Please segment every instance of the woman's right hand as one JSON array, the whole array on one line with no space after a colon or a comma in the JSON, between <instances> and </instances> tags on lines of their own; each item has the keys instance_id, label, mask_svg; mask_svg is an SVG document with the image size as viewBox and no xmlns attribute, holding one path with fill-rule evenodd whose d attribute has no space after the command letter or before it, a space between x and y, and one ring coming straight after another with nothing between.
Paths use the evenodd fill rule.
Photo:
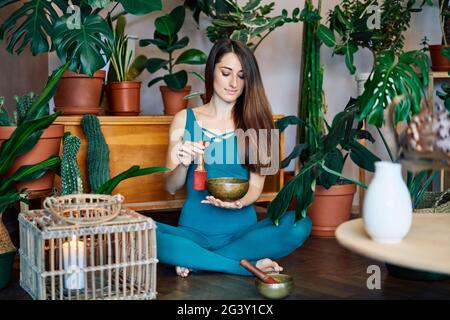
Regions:
<instances>
[{"instance_id":1,"label":"woman's right hand","mask_svg":"<svg viewBox=\"0 0 450 320\"><path fill-rule=\"evenodd\" d=\"M199 142L187 141L183 144L182 139L180 139L180 140L175 147L176 149L176 155L178 163L184 166L185 167L189 167L189 166L197 155L198 154L204 154L204 151L205 147L203 143Z\"/></svg>"}]
</instances>

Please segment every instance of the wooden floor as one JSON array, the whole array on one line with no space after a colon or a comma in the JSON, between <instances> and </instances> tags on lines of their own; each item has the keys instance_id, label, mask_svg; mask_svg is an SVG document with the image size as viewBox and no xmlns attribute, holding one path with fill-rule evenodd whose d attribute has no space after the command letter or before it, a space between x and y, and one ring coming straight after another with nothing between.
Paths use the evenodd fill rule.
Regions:
<instances>
[{"instance_id":1,"label":"wooden floor","mask_svg":"<svg viewBox=\"0 0 450 320\"><path fill-rule=\"evenodd\" d=\"M295 290L287 299L368 299L372 300L391 299L450 299L450 280L432 281L416 281L404 280L391 276L387 271L383 263L378 262L364 258L345 249L339 245L335 239L327 239L310 237L301 248L279 262L285 269L285 273L293 275L295 283ZM254 283L254 278L204 272L195 273L187 278L180 278L175 275L174 268L159 263L157 283L158 299L164 300L187 299L205 300L214 299L220 300L237 299L262 299L255 290ZM19 265L17 261L14 268L14 279L8 288L0 290L0 299L30 299L27 293L21 289L18 283L19 273ZM381 267L381 289L368 290L367 285L368 274L367 268L374 264ZM153 219L159 220L157 216Z\"/></svg>"}]
</instances>

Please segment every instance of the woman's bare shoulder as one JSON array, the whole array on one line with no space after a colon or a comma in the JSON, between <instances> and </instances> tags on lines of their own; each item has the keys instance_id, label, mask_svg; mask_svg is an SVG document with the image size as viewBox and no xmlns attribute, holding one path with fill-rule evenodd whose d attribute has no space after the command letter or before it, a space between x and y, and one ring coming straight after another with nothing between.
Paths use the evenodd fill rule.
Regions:
<instances>
[{"instance_id":1,"label":"woman's bare shoulder","mask_svg":"<svg viewBox=\"0 0 450 320\"><path fill-rule=\"evenodd\" d=\"M188 110L184 109L175 114L174 118L172 119L171 128L171 129L175 129L182 128L185 126L187 115L187 111Z\"/></svg>"},{"instance_id":2,"label":"woman's bare shoulder","mask_svg":"<svg viewBox=\"0 0 450 320\"><path fill-rule=\"evenodd\" d=\"M193 111L195 115L203 115L207 114L205 112L206 108L207 110L208 104L203 104L205 105L198 106L194 108L192 108Z\"/></svg>"}]
</instances>

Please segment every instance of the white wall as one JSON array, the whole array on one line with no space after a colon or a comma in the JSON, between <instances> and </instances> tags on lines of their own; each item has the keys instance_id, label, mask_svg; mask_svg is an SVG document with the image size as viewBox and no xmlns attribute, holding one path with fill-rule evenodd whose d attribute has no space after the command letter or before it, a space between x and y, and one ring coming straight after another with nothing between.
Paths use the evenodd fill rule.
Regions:
<instances>
[{"instance_id":1,"label":"white wall","mask_svg":"<svg viewBox=\"0 0 450 320\"><path fill-rule=\"evenodd\" d=\"M296 24L287 24L277 29L268 37L264 40L256 52L266 91L275 114L292 115L297 115L301 47L302 23ZM328 109L327 118L330 122L335 114L344 108L350 96L356 97L356 84L354 76L350 75L345 66L343 56L332 56L331 49L323 46L321 53L322 63L324 67L324 88ZM406 33L405 50L418 49L420 40L426 35L430 40L431 44L440 42L440 32L438 22L438 11L436 5L432 7L425 7L422 13L414 14L411 21L411 27ZM203 16L199 30L193 20L191 12L187 10L185 25L180 31L179 36L189 36L190 40L189 46L201 49L208 53L212 45L207 38L205 32L207 21ZM157 85L147 89L147 83L154 77L145 71L139 79L143 81L142 98L142 114L162 114L163 110L161 96ZM160 12L155 12L144 17L128 17L128 34L134 35L142 39L153 37L154 27L154 19L162 14ZM373 62L370 52L361 49L354 58L358 72L369 72ZM303 8L304 0L284 0L276 2L274 14L280 14L282 9L287 9L290 14L295 7ZM137 47L137 54L144 54L149 57L164 57L160 51L154 46L142 48ZM285 147L286 153L291 151L295 141L295 128L286 130L285 139ZM325 21L327 12L340 2L336 0L323 0L322 16ZM176 6L182 4L183 0L166 0L163 6L163 13L169 12ZM348 161L344 173L358 179L358 169ZM372 149L383 158L387 159L383 145L378 142L379 138L375 135L377 142ZM53 70L59 63L55 56L51 55L49 59L49 71ZM202 90L202 84L192 76L190 82L195 90ZM189 70L202 71L203 67L193 66L185 66ZM190 105L198 105L201 100L193 100Z\"/></svg>"}]
</instances>

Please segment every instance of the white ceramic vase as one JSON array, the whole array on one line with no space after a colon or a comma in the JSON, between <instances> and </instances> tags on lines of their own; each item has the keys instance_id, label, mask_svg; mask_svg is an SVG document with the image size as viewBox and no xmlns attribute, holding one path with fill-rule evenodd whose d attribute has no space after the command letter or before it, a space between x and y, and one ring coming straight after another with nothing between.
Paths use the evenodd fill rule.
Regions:
<instances>
[{"instance_id":1,"label":"white ceramic vase","mask_svg":"<svg viewBox=\"0 0 450 320\"><path fill-rule=\"evenodd\" d=\"M406 236L410 229L412 221L412 201L407 187L402 177L401 170L401 164L383 161L375 163L375 175L369 186L364 200L363 219L365 229L369 236L375 241L381 243L392 244L399 243Z\"/></svg>"}]
</instances>

